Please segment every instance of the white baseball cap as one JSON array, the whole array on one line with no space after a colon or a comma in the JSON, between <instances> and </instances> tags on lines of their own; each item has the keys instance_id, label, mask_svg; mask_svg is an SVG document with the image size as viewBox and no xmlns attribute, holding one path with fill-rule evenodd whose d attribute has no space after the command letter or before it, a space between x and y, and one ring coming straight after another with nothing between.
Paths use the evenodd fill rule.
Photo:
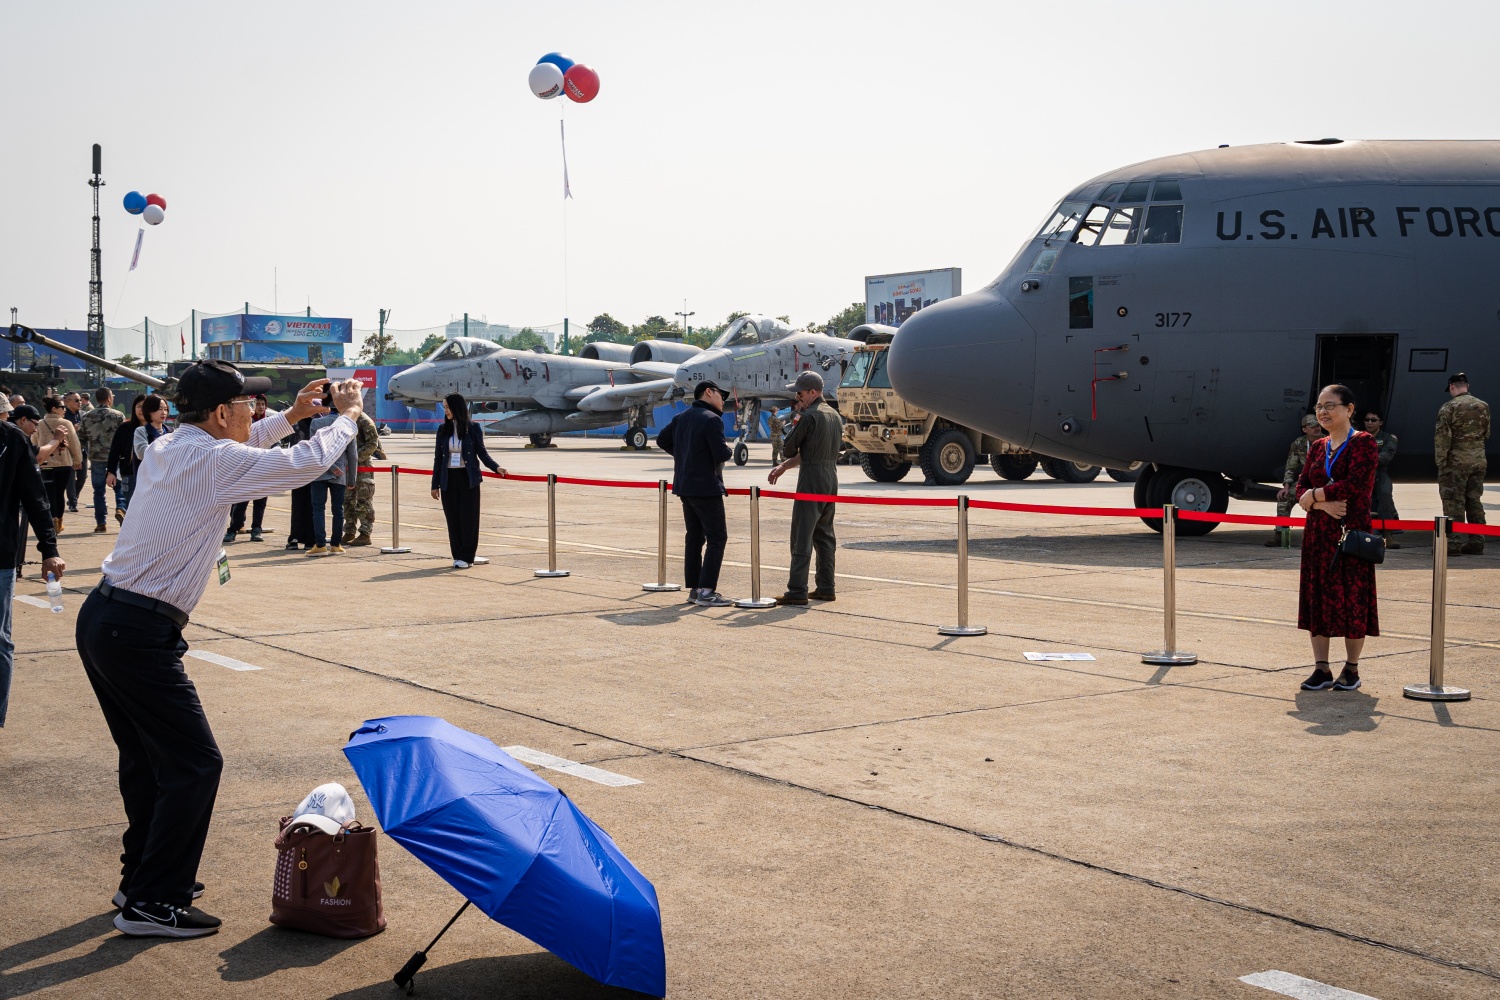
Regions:
<instances>
[{"instance_id":1,"label":"white baseball cap","mask_svg":"<svg viewBox=\"0 0 1500 1000\"><path fill-rule=\"evenodd\" d=\"M305 797L296 809L289 827L307 823L329 834L337 834L346 825L355 820L355 808L352 799L344 786L336 782L330 782L317 787Z\"/></svg>"}]
</instances>

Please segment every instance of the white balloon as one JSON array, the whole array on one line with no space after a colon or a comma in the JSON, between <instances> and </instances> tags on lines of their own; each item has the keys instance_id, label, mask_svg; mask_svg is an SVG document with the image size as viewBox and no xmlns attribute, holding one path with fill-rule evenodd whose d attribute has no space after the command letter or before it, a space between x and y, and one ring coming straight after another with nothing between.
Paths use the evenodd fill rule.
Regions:
<instances>
[{"instance_id":1,"label":"white balloon","mask_svg":"<svg viewBox=\"0 0 1500 1000\"><path fill-rule=\"evenodd\" d=\"M145 222L153 226L158 225L164 220L165 212L160 206L153 204L149 204L143 211L142 215Z\"/></svg>"},{"instance_id":2,"label":"white balloon","mask_svg":"<svg viewBox=\"0 0 1500 1000\"><path fill-rule=\"evenodd\" d=\"M551 63L539 63L530 70L528 77L528 83L533 93L538 97L544 99L554 99L563 93L564 74L557 66Z\"/></svg>"}]
</instances>

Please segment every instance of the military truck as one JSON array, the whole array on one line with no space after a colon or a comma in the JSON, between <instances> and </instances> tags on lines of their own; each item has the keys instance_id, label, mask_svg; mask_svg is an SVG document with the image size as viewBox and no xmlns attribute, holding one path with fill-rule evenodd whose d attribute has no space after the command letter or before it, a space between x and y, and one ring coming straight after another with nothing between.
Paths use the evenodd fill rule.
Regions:
<instances>
[{"instance_id":1,"label":"military truck","mask_svg":"<svg viewBox=\"0 0 1500 1000\"><path fill-rule=\"evenodd\" d=\"M952 487L967 482L977 462L987 460L999 476L1008 480L1025 480L1040 466L1051 478L1070 483L1088 483L1104 471L1119 482L1132 482L1138 477L1141 463L1134 463L1129 470L1103 470L1099 467L1044 456L979 431L955 423L904 401L893 391L884 365L894 329L871 324L857 328L852 336L865 342L852 356L837 392L846 442L859 452L859 462L867 477L878 482L896 482L905 478L914 464L920 467L928 483Z\"/></svg>"}]
</instances>

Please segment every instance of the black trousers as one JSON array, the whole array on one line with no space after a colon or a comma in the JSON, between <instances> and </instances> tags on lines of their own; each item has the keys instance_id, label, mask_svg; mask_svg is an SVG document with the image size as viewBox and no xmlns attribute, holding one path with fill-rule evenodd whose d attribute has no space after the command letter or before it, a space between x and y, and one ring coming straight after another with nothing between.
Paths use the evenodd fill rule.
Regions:
<instances>
[{"instance_id":1,"label":"black trousers","mask_svg":"<svg viewBox=\"0 0 1500 1000\"><path fill-rule=\"evenodd\" d=\"M685 525L684 584L689 590L701 588L716 592L727 539L727 528L723 496L681 496Z\"/></svg>"},{"instance_id":2,"label":"black trousers","mask_svg":"<svg viewBox=\"0 0 1500 1000\"><path fill-rule=\"evenodd\" d=\"M85 456L81 469L70 470L70 477L66 489L67 502L70 509L76 512L78 498L83 489L88 477L88 460Z\"/></svg>"},{"instance_id":3,"label":"black trousers","mask_svg":"<svg viewBox=\"0 0 1500 1000\"><path fill-rule=\"evenodd\" d=\"M233 505L229 527L229 532L237 532L244 527L250 502L246 501ZM252 527L252 531L262 531L264 515L267 504L267 498L261 498L254 501Z\"/></svg>"},{"instance_id":4,"label":"black trousers","mask_svg":"<svg viewBox=\"0 0 1500 1000\"><path fill-rule=\"evenodd\" d=\"M224 761L194 687L180 659L188 647L175 623L158 613L111 601L94 591L79 610L75 635L77 648L118 751L118 779L128 823L123 839L121 889L131 902L159 902L188 907L204 847Z\"/></svg>"},{"instance_id":5,"label":"black trousers","mask_svg":"<svg viewBox=\"0 0 1500 1000\"><path fill-rule=\"evenodd\" d=\"M450 469L446 484L441 493L441 501L447 526L451 553L454 560L472 563L477 551L480 521L480 489L469 485L466 469Z\"/></svg>"},{"instance_id":6,"label":"black trousers","mask_svg":"<svg viewBox=\"0 0 1500 1000\"><path fill-rule=\"evenodd\" d=\"M295 541L308 546L312 544L314 531L311 492L311 485L293 489L290 496L291 508L289 535L289 541Z\"/></svg>"},{"instance_id":7,"label":"black trousers","mask_svg":"<svg viewBox=\"0 0 1500 1000\"><path fill-rule=\"evenodd\" d=\"M73 480L74 470L70 467L62 468L43 468L41 473L53 519L61 518L66 510L65 502L68 489Z\"/></svg>"}]
</instances>

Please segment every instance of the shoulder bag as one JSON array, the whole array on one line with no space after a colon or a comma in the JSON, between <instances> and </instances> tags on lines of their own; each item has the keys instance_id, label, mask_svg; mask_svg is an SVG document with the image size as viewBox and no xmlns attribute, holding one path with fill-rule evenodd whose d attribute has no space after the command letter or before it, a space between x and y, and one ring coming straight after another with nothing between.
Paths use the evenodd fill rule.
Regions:
<instances>
[{"instance_id":1,"label":"shoulder bag","mask_svg":"<svg viewBox=\"0 0 1500 1000\"><path fill-rule=\"evenodd\" d=\"M1333 561L1335 565L1340 556L1347 556L1374 564L1383 563L1386 551L1385 541L1381 536L1373 533L1349 528L1343 525L1341 519L1341 535Z\"/></svg>"}]
</instances>

